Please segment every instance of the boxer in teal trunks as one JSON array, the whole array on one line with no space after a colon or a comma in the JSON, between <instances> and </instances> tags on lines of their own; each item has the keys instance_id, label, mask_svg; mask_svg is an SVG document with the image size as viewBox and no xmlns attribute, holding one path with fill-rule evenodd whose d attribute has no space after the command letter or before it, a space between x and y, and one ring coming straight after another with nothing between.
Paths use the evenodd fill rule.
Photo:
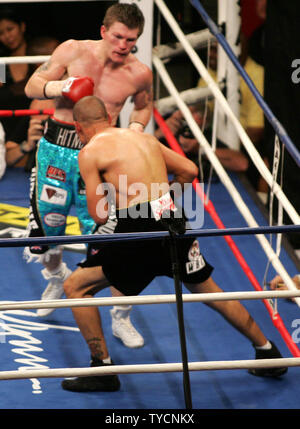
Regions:
<instances>
[{"instance_id":1,"label":"boxer in teal trunks","mask_svg":"<svg viewBox=\"0 0 300 429\"><path fill-rule=\"evenodd\" d=\"M26 95L30 98L40 99L51 98L55 103L54 117L56 121L69 124L73 122L73 106L75 102L84 96L94 94L102 98L106 105L113 125L116 125L119 114L127 99L131 98L133 102L133 108L128 127L137 132L142 132L149 121L153 110L152 84L153 78L151 70L137 59L131 52L144 29L144 18L139 8L133 4L116 4L107 9L100 31L102 40L68 40L59 45L53 53L49 61L36 70L29 80L25 89ZM43 273L50 281L47 288L42 295L42 299L58 299L63 292L63 282L69 274L62 260L62 251L56 248L50 250L43 254L40 260L45 267ZM63 226L64 219L66 207L56 204L53 209L60 208L54 214L45 218L36 224L32 214L30 225L31 235L44 225L48 232ZM126 320L128 342L113 328L114 335L121 338L125 345L136 347L143 345L143 338L138 334L130 323L129 314L131 307L124 308L124 318L118 305L118 314L112 313L119 320ZM49 187L44 189L44 183L38 178L39 203L48 203L49 193L52 195L51 199L61 203L68 200L63 188L55 195L56 190ZM53 171L52 167L60 168L56 173L63 174L60 170L64 171L63 165L43 166ZM49 315L52 310L40 309L38 315ZM120 295L116 290L112 288L113 295ZM58 147L60 153L67 149ZM77 192L73 190L73 196L77 198ZM43 164L47 160L39 158ZM75 188L79 184L75 179ZM43 145L43 139L39 146Z\"/></svg>"},{"instance_id":2,"label":"boxer in teal trunks","mask_svg":"<svg viewBox=\"0 0 300 429\"><path fill-rule=\"evenodd\" d=\"M89 215L87 210L84 183L80 176L77 157L82 145L72 124L65 124L49 117L45 129L45 133L39 143L37 154L37 164L32 178L33 184L33 188L31 193L30 236L54 236L65 235L66 221L72 205L76 206L76 212L80 225L83 234L89 234L94 226L94 222ZM39 250L37 246L30 251L33 253L41 253L49 248Z\"/></svg>"}]
</instances>

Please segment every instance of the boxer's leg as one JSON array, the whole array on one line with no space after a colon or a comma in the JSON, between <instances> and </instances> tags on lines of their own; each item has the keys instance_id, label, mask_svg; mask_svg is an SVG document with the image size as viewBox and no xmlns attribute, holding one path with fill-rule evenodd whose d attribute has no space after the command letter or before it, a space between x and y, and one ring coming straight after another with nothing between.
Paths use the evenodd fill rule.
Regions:
<instances>
[{"instance_id":1,"label":"boxer's leg","mask_svg":"<svg viewBox=\"0 0 300 429\"><path fill-rule=\"evenodd\" d=\"M70 173L68 170L68 162L70 162L70 154L74 151L51 144L46 139L42 138L39 144L36 167L32 172L31 179L30 200L29 237L54 236L65 235L66 222L72 200L72 188L68 190ZM59 246L34 246L25 249L24 255L28 262L32 261L39 262L44 266L42 273L43 277L48 280L48 284L41 297L42 300L56 299L60 299L63 293L63 283L71 273L71 271L62 260L62 248ZM44 317L52 313L55 309L38 309L37 314Z\"/></svg>"}]
</instances>

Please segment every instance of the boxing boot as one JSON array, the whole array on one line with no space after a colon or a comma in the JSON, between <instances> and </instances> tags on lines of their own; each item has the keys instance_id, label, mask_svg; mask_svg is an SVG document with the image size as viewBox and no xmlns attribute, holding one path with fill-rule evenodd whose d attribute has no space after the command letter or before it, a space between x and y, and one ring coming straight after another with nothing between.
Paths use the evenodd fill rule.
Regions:
<instances>
[{"instance_id":1,"label":"boxing boot","mask_svg":"<svg viewBox=\"0 0 300 429\"><path fill-rule=\"evenodd\" d=\"M257 376L266 377L278 377L286 373L288 369L287 367L277 367L279 368L273 367L275 368L253 368L248 370L250 374ZM259 349L255 348L256 352L255 360L256 359L271 359L282 358L281 354L274 343L270 341L271 345L271 349Z\"/></svg>"},{"instance_id":2,"label":"boxing boot","mask_svg":"<svg viewBox=\"0 0 300 429\"><path fill-rule=\"evenodd\" d=\"M42 270L42 274L45 279L50 281L49 282L41 297L41 300L53 300L60 299L64 292L63 287L64 282L69 276L72 272L65 263L61 263L61 264L57 272L52 273L46 268ZM56 308L43 308L37 310L37 315L40 317L45 317L51 314Z\"/></svg>"},{"instance_id":3,"label":"boxing boot","mask_svg":"<svg viewBox=\"0 0 300 429\"><path fill-rule=\"evenodd\" d=\"M119 379L117 375L101 375L97 376L85 376L74 378L64 379L61 384L63 389L66 390L76 392L94 392L98 391L111 392L116 391L120 389L120 383ZM105 363L101 360L93 359L92 358L90 367L109 366L113 365L113 362L109 363Z\"/></svg>"},{"instance_id":4,"label":"boxing boot","mask_svg":"<svg viewBox=\"0 0 300 429\"><path fill-rule=\"evenodd\" d=\"M139 334L132 324L130 318L130 314L132 307L130 306L120 305L122 306L116 306L110 311L112 319L112 331L114 336L120 339L126 347L133 348L138 348L144 346L144 341L143 337Z\"/></svg>"}]
</instances>

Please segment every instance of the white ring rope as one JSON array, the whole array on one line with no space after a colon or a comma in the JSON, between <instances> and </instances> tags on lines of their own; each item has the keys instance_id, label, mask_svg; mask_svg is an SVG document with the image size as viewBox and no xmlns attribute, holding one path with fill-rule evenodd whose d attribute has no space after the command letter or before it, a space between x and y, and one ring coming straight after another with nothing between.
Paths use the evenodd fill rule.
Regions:
<instances>
[{"instance_id":1,"label":"white ring rope","mask_svg":"<svg viewBox=\"0 0 300 429\"><path fill-rule=\"evenodd\" d=\"M273 184L273 179L272 175L261 158L242 126L231 110L228 103L215 82L211 77L197 54L186 39L184 34L171 14L161 0L154 0L171 27L174 33L185 48L199 72L207 82L219 103L225 110L236 125L241 137L244 141L249 154L258 168L262 176L265 177L269 185L273 187L275 196L277 196L295 224L300 224L300 217L283 192L277 183ZM254 218L230 179L228 175L195 121L187 105L183 102L177 89L170 78L163 63L157 56L153 56L153 63L169 92L176 100L178 106L195 136L203 147L207 156L214 167L219 177L231 196L236 206L245 219L249 226L256 227L258 226ZM282 278L289 290L296 290L296 286L291 278L288 274L265 236L256 236L266 254L277 272ZM295 298L296 303L300 306L300 298ZM265 175L265 169L268 174ZM246 146L248 141L249 147Z\"/></svg>"},{"instance_id":2,"label":"white ring rope","mask_svg":"<svg viewBox=\"0 0 300 429\"><path fill-rule=\"evenodd\" d=\"M65 368L37 370L0 371L0 380L7 380L37 378L52 378L123 374L174 372L183 372L183 363L167 363L165 364L118 365L104 367L82 368ZM103 306L130 303L134 305L143 304L171 303L176 301L175 295L156 295L151 296L140 296L81 299L73 299L41 301L32 301L0 304L0 311L31 308L51 308L83 306ZM227 370L257 368L296 367L300 365L300 358L282 358L278 359L271 359L198 362L188 362L188 371ZM182 294L183 302L203 302L229 300L300 297L300 291L290 285L290 278L280 274L290 290L284 291L239 292L229 292L202 294ZM212 150L193 119L188 108L184 102L177 103L195 135L203 145L208 157L221 177L223 184L227 183L227 187L233 191L233 199L237 203L240 198L234 198L236 191L225 171L215 156ZM37 56L33 57L2 57L0 63L12 64L29 63L42 63L48 60L50 56ZM216 98L223 97L219 89L207 72L200 73L207 82L209 88ZM235 117L234 122L242 141L247 149L248 143L252 143ZM225 102L225 110L231 119L233 115L225 99L220 98L222 106ZM35 0L7 0L6 3L28 3L35 2ZM162 71L162 64L156 56L154 60L156 68ZM270 185L270 178L264 176L264 167L257 168ZM176 91L171 91L175 100L180 101L180 94ZM154 0L161 11L165 7L160 0ZM279 199L278 194L282 197L280 191L276 188L275 193ZM251 145L249 155L255 159L257 154L250 154ZM52 2L52 0L39 0L39 2ZM271 260L274 266L276 261L274 256ZM66 2L83 0L63 0ZM182 43L183 48L187 43ZM254 220L253 226L257 225Z\"/></svg>"},{"instance_id":3,"label":"white ring rope","mask_svg":"<svg viewBox=\"0 0 300 429\"><path fill-rule=\"evenodd\" d=\"M199 88L195 87L197 88L193 88L180 92L180 96L185 103L191 104L195 104L201 100L207 99L207 97L211 97L212 93L209 88ZM165 97L160 99L155 102L155 106L161 115L164 116L169 114L175 111L178 107L175 99L171 96ZM223 85L220 85L221 90L223 87Z\"/></svg>"},{"instance_id":4,"label":"white ring rope","mask_svg":"<svg viewBox=\"0 0 300 429\"><path fill-rule=\"evenodd\" d=\"M160 59L164 60L168 60L185 52L182 46L182 44L177 42L178 43L167 45L161 45L153 47L153 54L157 55ZM202 30L192 33L191 33L186 36L189 41L194 49L200 49L206 47L209 41L216 40L215 38L208 29L204 29L206 30Z\"/></svg>"},{"instance_id":5,"label":"white ring rope","mask_svg":"<svg viewBox=\"0 0 300 429\"><path fill-rule=\"evenodd\" d=\"M244 144L249 154L253 161L257 166L260 173L268 183L270 187L274 185L272 175L261 158L242 126L231 110L225 98L221 92L218 86L209 74L199 57L167 8L161 0L154 0L185 50L192 60L197 69L207 83L209 88L235 125ZM160 59L155 54L153 57L153 63L161 76L164 75L164 82L169 91L176 101L195 136L203 147L209 159L214 167L222 182L225 185L239 210L241 211L249 226L257 227L258 225L229 178L226 172L211 148L192 116L188 108L181 98L177 90L168 75ZM280 262L277 256L264 236L256 236L276 270L290 290L296 290L294 283ZM282 203L283 206L295 224L300 224L300 217L288 200L277 183L274 186L274 193ZM25 58L37 62L51 58L48 56L37 56L33 57L4 57L2 60L24 61ZM300 298L295 298L298 305L300 305Z\"/></svg>"},{"instance_id":6,"label":"white ring rope","mask_svg":"<svg viewBox=\"0 0 300 429\"><path fill-rule=\"evenodd\" d=\"M49 60L51 56L47 55L39 56L35 55L37 56L25 56L5 57L0 57L0 64L34 64L43 63Z\"/></svg>"},{"instance_id":7,"label":"white ring rope","mask_svg":"<svg viewBox=\"0 0 300 429\"><path fill-rule=\"evenodd\" d=\"M14 371L0 371L0 380L9 380L39 378L57 378L121 374L183 372L183 363L168 363L164 364L119 365L105 367L81 368L66 368L37 370L25 369ZM169 295L138 296L122 297L96 298L74 299L39 301L31 301L15 303L5 303L0 305L0 311L9 310L36 308L48 308L90 306L103 306L123 304L131 304L135 305L142 304L176 303L176 295ZM188 362L188 371L229 370L238 369L261 368L292 367L300 366L300 358L279 358L277 359L271 359L224 361L196 362ZM280 298L287 298L300 296L300 290L297 293L289 291L273 291L271 292L264 291L260 292L231 292L195 294L182 294L183 302L191 302L200 301L204 302L225 300L260 299L275 297ZM4 331L0 335L5 337L5 325L3 325Z\"/></svg>"},{"instance_id":8,"label":"white ring rope","mask_svg":"<svg viewBox=\"0 0 300 429\"><path fill-rule=\"evenodd\" d=\"M219 103L235 126L240 138L253 162L256 166L261 175L266 181L271 188L273 185L273 179L272 175L267 167L239 121L232 111L226 99L213 79L210 75L205 66L186 38L176 21L162 0L154 0L163 15L191 59L194 65L209 87ZM300 216L284 194L280 186L276 183L274 186L274 193L281 202L286 211L289 215L294 224L300 224ZM199 133L199 128L190 114L188 119L184 113L184 115L196 138L203 144L205 150L207 146L204 142L202 133ZM157 69L161 68L157 57L155 57ZM181 111L182 105L177 104ZM214 168L216 163L212 162Z\"/></svg>"},{"instance_id":9,"label":"white ring rope","mask_svg":"<svg viewBox=\"0 0 300 429\"><path fill-rule=\"evenodd\" d=\"M176 298L175 294L165 294L163 295L148 295L113 297L87 298L79 299L44 300L12 302L0 301L0 311L21 310L27 309L50 308L62 308L81 307L102 306L125 305L134 305L157 304L176 303ZM267 299L274 298L287 298L300 297L300 289L295 291L285 290L237 292L205 293L182 294L183 302L201 302L243 300Z\"/></svg>"},{"instance_id":10,"label":"white ring rope","mask_svg":"<svg viewBox=\"0 0 300 429\"><path fill-rule=\"evenodd\" d=\"M149 364L127 365L115 365L102 367L82 368L76 368L40 369L26 370L0 371L0 380L26 379L31 378L59 378L83 376L111 375L122 374L174 372L182 372L183 368L182 363L165 363L163 364ZM189 371L228 370L259 368L294 367L300 366L300 358L279 358L275 359L242 360L228 361L193 362L188 362L188 367Z\"/></svg>"},{"instance_id":11,"label":"white ring rope","mask_svg":"<svg viewBox=\"0 0 300 429\"><path fill-rule=\"evenodd\" d=\"M153 63L166 87L176 100L179 107L191 128L196 138L198 138L206 152L207 156L211 162L222 182L228 191L236 206L243 216L247 223L251 227L258 227L257 223L237 190L219 160L216 156L210 145L196 123L190 111L190 110L180 97L180 95L169 76L161 60L154 56L153 57ZM255 235L272 264L275 269L282 278L287 287L291 290L297 290L293 281L286 271L270 244L264 235ZM300 306L300 298L295 298L296 303Z\"/></svg>"}]
</instances>

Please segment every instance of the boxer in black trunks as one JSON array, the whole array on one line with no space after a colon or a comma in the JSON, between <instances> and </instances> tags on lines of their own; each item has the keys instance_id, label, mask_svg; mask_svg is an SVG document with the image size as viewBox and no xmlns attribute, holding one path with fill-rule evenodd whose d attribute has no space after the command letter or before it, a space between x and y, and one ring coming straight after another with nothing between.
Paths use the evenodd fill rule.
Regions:
<instances>
[{"instance_id":1,"label":"boxer in black trunks","mask_svg":"<svg viewBox=\"0 0 300 429\"><path fill-rule=\"evenodd\" d=\"M115 232L134 232L160 230L167 230L172 218L185 223L183 214L170 196L168 178L169 173L174 175L174 181L182 188L197 176L198 170L194 163L160 144L156 138L148 134L137 133L127 129L118 129L110 126L109 117L101 100L94 96L88 96L83 98L75 104L73 112L76 130L84 146L78 157L80 172L85 183L89 213L98 225L106 224L109 213L108 202L114 195L116 214L116 225ZM64 288L67 298L90 298L112 283L126 295L136 294L146 287L155 276L172 274L166 241L159 242L155 240L143 243L133 242L113 244L103 247L91 246L86 261L79 266L64 283ZM280 358L281 354L273 343L268 340L245 308L237 301L218 301L207 304L217 311L256 347L256 358ZM212 268L205 260L199 250L198 242L188 238L180 238L181 279L191 293L204 293L223 292L211 277ZM91 352L91 366L112 365L102 330L100 314L97 307L73 307L72 311L79 328ZM62 382L63 389L74 391L108 391L119 390L120 384L117 375L81 377L73 379L67 379ZM285 373L288 368L268 368L250 371L255 375L276 377ZM126 178L126 188L119 177ZM198 260L195 266L190 265L191 260Z\"/></svg>"}]
</instances>

